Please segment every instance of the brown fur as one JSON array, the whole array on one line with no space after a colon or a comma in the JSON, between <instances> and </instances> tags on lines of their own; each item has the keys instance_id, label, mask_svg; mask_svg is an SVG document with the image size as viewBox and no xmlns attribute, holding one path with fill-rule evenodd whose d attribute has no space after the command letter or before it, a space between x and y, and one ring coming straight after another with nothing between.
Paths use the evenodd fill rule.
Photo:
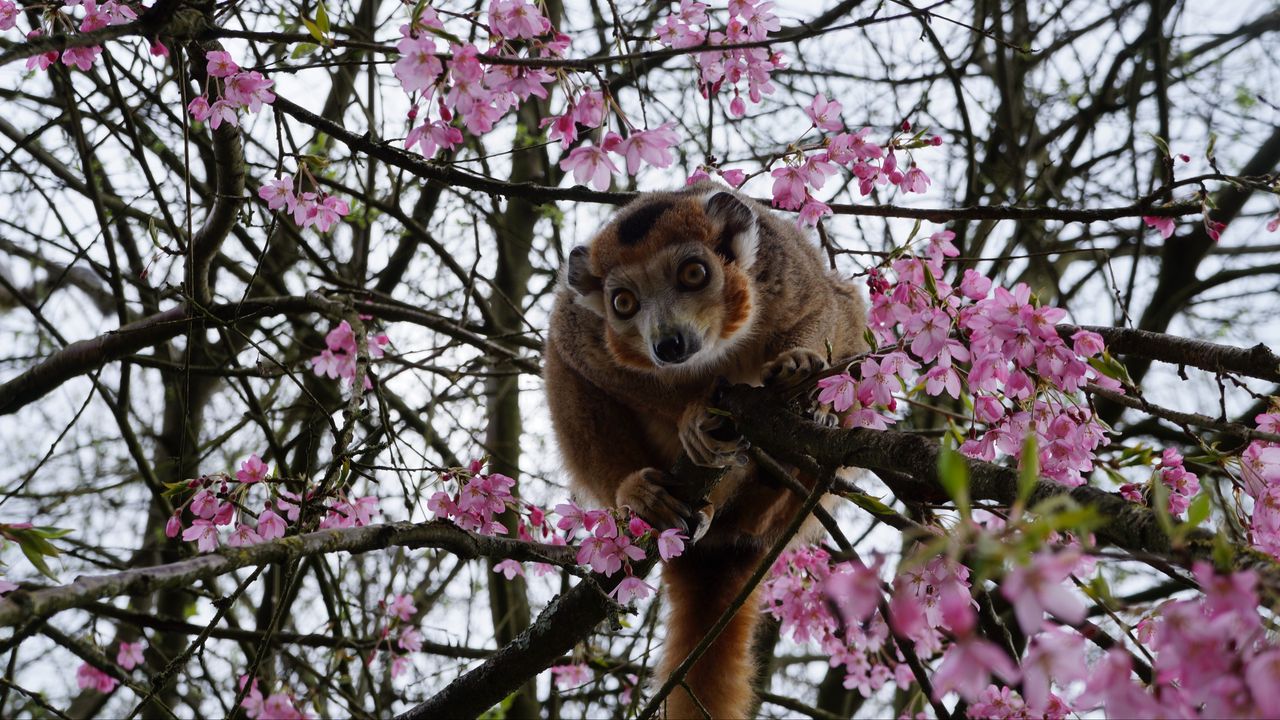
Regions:
<instances>
[{"instance_id":1,"label":"brown fur","mask_svg":"<svg viewBox=\"0 0 1280 720\"><path fill-rule=\"evenodd\" d=\"M707 422L706 403L717 378L759 385L772 360L801 348L825 357L828 342L838 358L862 351L865 308L855 288L826 270L819 250L788 221L773 216L766 208L713 184L703 183L678 192L645 195L624 209L592 240L589 252L575 252L552 315L545 365L547 394L556 436L575 492L582 500L608 506L629 505L642 516L664 527L681 523L680 510L659 482L683 450L697 461L724 466L737 447L711 438L701 425ZM799 509L800 498L758 477L753 463L731 468L711 496L716 515L708 532L687 555L668 564L663 574L671 608L662 663L664 677L687 656L743 585L755 565ZM753 597L686 678L691 690L715 718L741 718L753 708L749 646L759 614ZM655 335L673 326L685 327L702 339L703 348L681 365L660 367L649 354ZM690 257L708 264L710 280L700 292L675 287L676 269ZM641 299L641 312L624 321L608 310L611 290L625 286ZM669 718L702 717L686 691L676 690L665 709Z\"/></svg>"}]
</instances>

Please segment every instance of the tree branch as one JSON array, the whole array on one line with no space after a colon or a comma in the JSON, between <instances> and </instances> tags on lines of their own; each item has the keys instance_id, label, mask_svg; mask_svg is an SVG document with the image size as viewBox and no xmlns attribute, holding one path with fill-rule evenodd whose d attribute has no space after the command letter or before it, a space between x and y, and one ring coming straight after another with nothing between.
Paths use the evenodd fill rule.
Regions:
<instances>
[{"instance_id":1,"label":"tree branch","mask_svg":"<svg viewBox=\"0 0 1280 720\"><path fill-rule=\"evenodd\" d=\"M223 548L220 552L162 565L134 569L109 575L82 577L67 585L31 591L17 590L0 599L0 627L15 625L32 616L47 616L71 608L82 607L102 598L149 593L163 589L187 587L198 581L226 574L238 569L294 560L307 556L346 552L357 554L393 547L443 549L465 559L492 557L557 564L575 564L573 548L532 543L505 538L482 536L467 532L448 522L434 521L418 524L399 522L353 528L329 529L238 548Z\"/></svg>"}]
</instances>

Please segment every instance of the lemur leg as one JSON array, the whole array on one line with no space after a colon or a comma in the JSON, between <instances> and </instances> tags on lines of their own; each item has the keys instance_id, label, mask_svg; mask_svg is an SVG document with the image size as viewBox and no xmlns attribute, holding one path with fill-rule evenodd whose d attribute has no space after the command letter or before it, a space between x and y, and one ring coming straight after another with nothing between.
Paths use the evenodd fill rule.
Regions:
<instances>
[{"instance_id":1,"label":"lemur leg","mask_svg":"<svg viewBox=\"0 0 1280 720\"><path fill-rule=\"evenodd\" d=\"M547 397L551 407L557 441L576 492L589 494L581 500L609 507L627 506L659 529L674 527L689 531L688 519L694 511L668 491L675 481L662 466L670 465L648 443L642 426L631 411L610 398L566 364L552 345L546 352L546 371ZM609 441L605 443L597 441L601 428L608 428Z\"/></svg>"},{"instance_id":2,"label":"lemur leg","mask_svg":"<svg viewBox=\"0 0 1280 720\"><path fill-rule=\"evenodd\" d=\"M665 680L690 654L737 596L762 557L760 552L739 548L694 548L664 566L663 577L670 609L666 624L667 636L663 649L658 681ZM678 684L665 701L663 716L669 720L703 720L703 708L716 720L747 718L755 703L752 685L755 669L751 647L760 616L758 590L751 594L716 640L692 667L683 680L689 691ZM697 700L690 697L690 689Z\"/></svg>"}]
</instances>

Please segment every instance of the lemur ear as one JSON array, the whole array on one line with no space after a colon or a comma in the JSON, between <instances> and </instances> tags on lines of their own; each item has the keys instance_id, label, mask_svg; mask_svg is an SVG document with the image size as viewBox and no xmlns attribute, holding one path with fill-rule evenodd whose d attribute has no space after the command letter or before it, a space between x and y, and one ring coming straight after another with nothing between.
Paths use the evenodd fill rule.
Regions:
<instances>
[{"instance_id":1,"label":"lemur ear","mask_svg":"<svg viewBox=\"0 0 1280 720\"><path fill-rule=\"evenodd\" d=\"M728 192L718 192L709 196L706 201L706 213L713 225L713 230L716 234L716 252L730 262L736 263L744 270L748 269L754 264L758 245L758 221L755 211L735 195Z\"/></svg>"},{"instance_id":2,"label":"lemur ear","mask_svg":"<svg viewBox=\"0 0 1280 720\"><path fill-rule=\"evenodd\" d=\"M589 249L585 246L576 246L569 255L565 277L566 284L575 292L575 301L600 315L604 314L602 283L600 278L592 274L589 265Z\"/></svg>"}]
</instances>

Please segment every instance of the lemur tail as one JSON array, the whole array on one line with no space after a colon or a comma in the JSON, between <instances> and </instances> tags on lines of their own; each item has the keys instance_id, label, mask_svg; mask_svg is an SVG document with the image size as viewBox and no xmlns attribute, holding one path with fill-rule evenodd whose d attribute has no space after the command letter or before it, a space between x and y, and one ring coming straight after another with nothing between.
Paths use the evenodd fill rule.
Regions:
<instances>
[{"instance_id":1,"label":"lemur tail","mask_svg":"<svg viewBox=\"0 0 1280 720\"><path fill-rule=\"evenodd\" d=\"M664 680L686 659L737 596L759 561L760 554L740 549L708 550L694 547L665 565L663 575L670 609L659 677ZM751 642L760 617L758 589L738 611L716 640L691 668L684 681L697 700L678 684L665 701L664 717L670 720L701 720L708 715L716 720L735 720L747 717L756 704L752 684L756 674Z\"/></svg>"}]
</instances>

